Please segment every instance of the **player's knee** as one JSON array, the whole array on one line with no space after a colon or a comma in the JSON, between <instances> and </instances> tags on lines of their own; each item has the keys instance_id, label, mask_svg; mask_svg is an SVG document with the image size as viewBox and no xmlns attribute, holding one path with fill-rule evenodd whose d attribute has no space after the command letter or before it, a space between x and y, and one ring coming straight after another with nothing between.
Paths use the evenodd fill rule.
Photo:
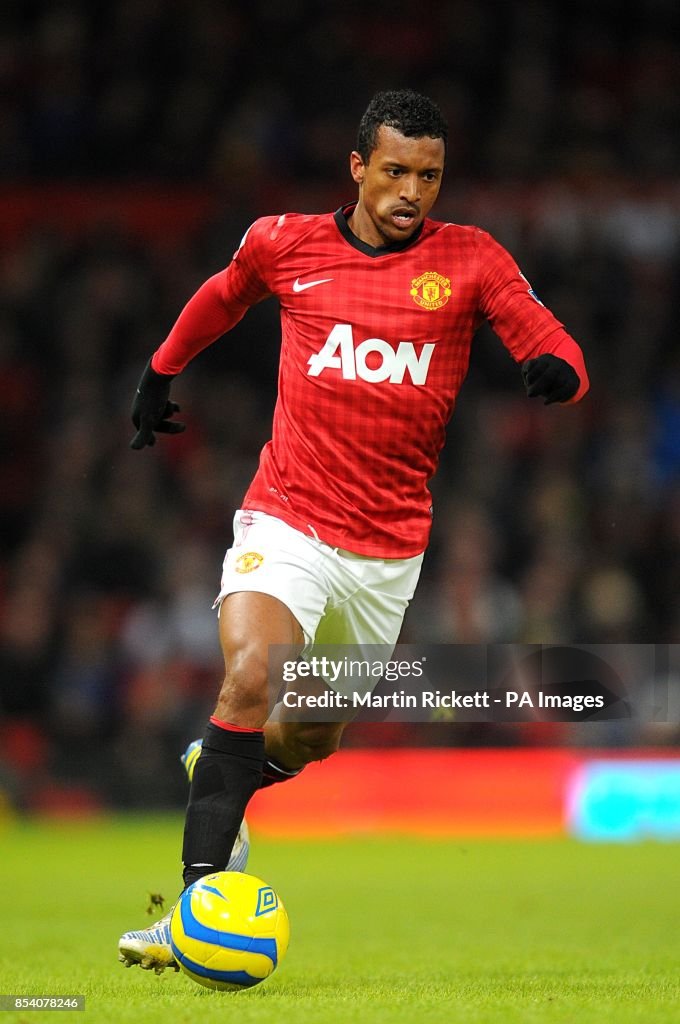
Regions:
<instances>
[{"instance_id":1,"label":"player's knee","mask_svg":"<svg viewBox=\"0 0 680 1024\"><path fill-rule=\"evenodd\" d=\"M299 724L287 730L286 742L288 746L300 760L306 763L322 760L330 756L338 750L342 732L342 727L321 723L310 723L308 724Z\"/></svg>"}]
</instances>

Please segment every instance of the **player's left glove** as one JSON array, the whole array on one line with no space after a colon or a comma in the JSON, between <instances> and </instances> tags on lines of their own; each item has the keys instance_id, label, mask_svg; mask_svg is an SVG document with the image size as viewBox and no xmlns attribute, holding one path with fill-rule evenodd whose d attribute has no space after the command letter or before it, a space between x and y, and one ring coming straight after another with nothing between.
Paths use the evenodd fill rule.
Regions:
<instances>
[{"instance_id":1,"label":"player's left glove","mask_svg":"<svg viewBox=\"0 0 680 1024\"><path fill-rule=\"evenodd\" d=\"M169 400L170 387L175 375L157 374L148 362L141 377L132 406L132 420L138 431L130 443L132 449L140 449L147 445L151 446L155 444L155 432L174 434L185 431L185 424L170 419L180 408L178 404Z\"/></svg>"},{"instance_id":2,"label":"player's left glove","mask_svg":"<svg viewBox=\"0 0 680 1024\"><path fill-rule=\"evenodd\" d=\"M551 404L555 402L561 403L567 401L575 395L580 385L580 380L576 372L571 365L564 360L552 354L547 353L523 363L522 374L528 398L543 396L545 405Z\"/></svg>"}]
</instances>

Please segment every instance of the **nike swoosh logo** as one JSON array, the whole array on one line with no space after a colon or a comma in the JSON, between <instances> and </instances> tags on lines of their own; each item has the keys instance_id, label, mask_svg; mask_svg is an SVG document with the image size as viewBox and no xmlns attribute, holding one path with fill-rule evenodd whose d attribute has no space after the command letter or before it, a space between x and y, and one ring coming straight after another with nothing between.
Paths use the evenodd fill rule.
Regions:
<instances>
[{"instance_id":1,"label":"nike swoosh logo","mask_svg":"<svg viewBox=\"0 0 680 1024\"><path fill-rule=\"evenodd\" d=\"M329 283L335 279L322 279L303 283L300 282L298 277L293 284L293 292L298 293L324 283Z\"/></svg>"}]
</instances>

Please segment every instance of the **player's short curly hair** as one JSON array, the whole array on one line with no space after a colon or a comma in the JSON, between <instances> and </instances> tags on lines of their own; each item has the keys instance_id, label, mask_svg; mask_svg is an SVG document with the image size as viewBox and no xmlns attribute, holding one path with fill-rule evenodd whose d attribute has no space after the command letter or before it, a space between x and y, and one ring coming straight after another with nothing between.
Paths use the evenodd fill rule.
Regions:
<instances>
[{"instance_id":1,"label":"player's short curly hair","mask_svg":"<svg viewBox=\"0 0 680 1024\"><path fill-rule=\"evenodd\" d=\"M378 143L377 137L379 128L385 126L393 128L405 136L416 138L429 137L442 139L446 149L448 134L448 125L439 108L431 99L410 89L382 91L375 94L371 100L359 123L356 148L366 164Z\"/></svg>"}]
</instances>

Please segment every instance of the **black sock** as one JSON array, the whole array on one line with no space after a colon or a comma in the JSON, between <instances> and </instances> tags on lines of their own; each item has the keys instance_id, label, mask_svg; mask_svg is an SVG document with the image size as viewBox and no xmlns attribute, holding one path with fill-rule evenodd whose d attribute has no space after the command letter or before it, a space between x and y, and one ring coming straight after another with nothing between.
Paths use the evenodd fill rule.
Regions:
<instances>
[{"instance_id":1,"label":"black sock","mask_svg":"<svg viewBox=\"0 0 680 1024\"><path fill-rule=\"evenodd\" d=\"M195 765L186 816L182 857L184 865L184 882L186 887L204 875L226 868L247 804L261 782L264 757L264 738L262 730L242 730L216 725L212 719L207 727L200 756Z\"/></svg>"}]
</instances>

